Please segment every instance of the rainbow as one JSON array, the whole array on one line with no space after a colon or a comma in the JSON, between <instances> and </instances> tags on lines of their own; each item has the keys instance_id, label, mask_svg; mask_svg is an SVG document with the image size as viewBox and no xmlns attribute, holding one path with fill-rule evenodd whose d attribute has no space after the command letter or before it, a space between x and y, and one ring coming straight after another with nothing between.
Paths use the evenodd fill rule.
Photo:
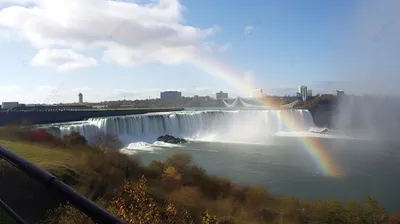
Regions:
<instances>
[{"instance_id":1,"label":"rainbow","mask_svg":"<svg viewBox=\"0 0 400 224\"><path fill-rule=\"evenodd\" d=\"M259 87L256 87L244 82L244 73L240 73L236 71L230 67L219 62L211 58L203 56L194 56L191 61L193 65L222 79L239 90L243 91L247 93ZM338 178L343 176L343 172L341 170L339 165L321 143L318 138L306 137L301 137L300 140L309 154L312 158L315 164L325 175ZM290 130L299 130L299 125L297 121L292 118L287 110L281 110L280 113L281 119ZM273 107L277 108L280 106L275 104L264 99L257 100L264 105L269 107Z\"/></svg>"}]
</instances>

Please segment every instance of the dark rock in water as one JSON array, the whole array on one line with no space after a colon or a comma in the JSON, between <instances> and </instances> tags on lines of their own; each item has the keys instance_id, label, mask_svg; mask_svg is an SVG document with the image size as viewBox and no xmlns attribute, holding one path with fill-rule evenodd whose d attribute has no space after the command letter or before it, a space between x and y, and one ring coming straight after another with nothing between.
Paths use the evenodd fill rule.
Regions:
<instances>
[{"instance_id":1,"label":"dark rock in water","mask_svg":"<svg viewBox=\"0 0 400 224\"><path fill-rule=\"evenodd\" d=\"M157 140L158 141L166 142L167 143L175 144L188 143L188 141L182 138L178 138L170 135L165 135L158 137Z\"/></svg>"},{"instance_id":2,"label":"dark rock in water","mask_svg":"<svg viewBox=\"0 0 400 224\"><path fill-rule=\"evenodd\" d=\"M329 130L325 128L325 129L322 130L321 133L325 133L329 132Z\"/></svg>"}]
</instances>

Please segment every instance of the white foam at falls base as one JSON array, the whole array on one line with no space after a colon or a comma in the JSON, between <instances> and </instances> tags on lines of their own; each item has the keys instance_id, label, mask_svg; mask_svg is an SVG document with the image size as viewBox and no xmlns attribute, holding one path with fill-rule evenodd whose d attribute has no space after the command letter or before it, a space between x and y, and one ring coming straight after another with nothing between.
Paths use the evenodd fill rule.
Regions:
<instances>
[{"instance_id":1,"label":"white foam at falls base","mask_svg":"<svg viewBox=\"0 0 400 224\"><path fill-rule=\"evenodd\" d=\"M243 110L235 111L213 110L207 111L187 111L163 113L156 113L140 115L112 117L98 118L92 118L85 122L77 124L58 124L60 135L67 134L74 130L78 132L90 140L90 138L100 131L106 132L120 137L123 143L128 146L132 143L144 142L149 143L154 143L158 136L168 134L177 137L186 138L198 140L237 142L258 142L281 131L307 131L314 126L313 120L309 111L305 110L287 110L283 116L281 110ZM285 122L288 118L293 119L298 125L296 130L292 130L292 127L288 127ZM150 146L142 146L136 145L133 147L145 148ZM281 118L285 116L285 121Z\"/></svg>"},{"instance_id":2,"label":"white foam at falls base","mask_svg":"<svg viewBox=\"0 0 400 224\"><path fill-rule=\"evenodd\" d=\"M156 146L157 146L165 148L179 148L184 147L183 145L168 143L160 141L157 141L155 142L151 145Z\"/></svg>"},{"instance_id":3,"label":"white foam at falls base","mask_svg":"<svg viewBox=\"0 0 400 224\"><path fill-rule=\"evenodd\" d=\"M151 144L146 142L140 141L141 142L136 142L128 144L127 146L120 149L120 152L125 154L132 155L140 151L144 151L152 153L154 153L159 150L162 150L166 148L180 148L185 146L183 146L178 144L164 143L166 142L157 141Z\"/></svg>"}]
</instances>

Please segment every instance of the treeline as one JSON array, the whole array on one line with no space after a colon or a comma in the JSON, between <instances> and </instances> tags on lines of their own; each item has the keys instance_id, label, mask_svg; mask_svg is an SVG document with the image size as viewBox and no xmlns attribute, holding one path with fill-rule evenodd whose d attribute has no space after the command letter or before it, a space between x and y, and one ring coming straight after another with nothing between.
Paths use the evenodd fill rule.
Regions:
<instances>
[{"instance_id":1,"label":"treeline","mask_svg":"<svg viewBox=\"0 0 400 224\"><path fill-rule=\"evenodd\" d=\"M98 103L102 105L106 105L110 108L119 108L127 106L131 106L135 108L151 108L174 107L212 107L223 106L222 102L219 101L208 96L202 97L182 97L177 99L171 100L163 100L158 98L156 99L131 100L107 101Z\"/></svg>"},{"instance_id":2,"label":"treeline","mask_svg":"<svg viewBox=\"0 0 400 224\"><path fill-rule=\"evenodd\" d=\"M77 132L59 138L51 136L44 130L36 130L25 128L8 127L0 129L0 138L12 139L16 141L25 141L31 144L44 144L57 150L70 151L80 161L78 177L73 177L74 181L67 183L89 198L129 223L200 223L204 224L259 223L312 223L391 224L400 223L397 213L390 217L374 198L368 197L363 202L353 201L342 203L336 200L317 201L313 202L301 201L291 196L277 196L270 193L263 187L252 187L237 185L226 179L207 174L204 169L198 166L189 155L178 153L163 161L153 161L147 166L140 165L138 157L129 157L118 152L118 138L103 134L94 142L89 142ZM68 204L63 203L57 207L48 211L46 216L37 223L93 223L89 218Z\"/></svg>"},{"instance_id":3,"label":"treeline","mask_svg":"<svg viewBox=\"0 0 400 224\"><path fill-rule=\"evenodd\" d=\"M300 101L293 107L300 109L307 109L311 110L317 106L318 105L322 105L325 107L332 107L336 105L337 105L338 101L339 100L337 96L330 94L325 94L321 95L317 95L310 100L304 101Z\"/></svg>"}]
</instances>

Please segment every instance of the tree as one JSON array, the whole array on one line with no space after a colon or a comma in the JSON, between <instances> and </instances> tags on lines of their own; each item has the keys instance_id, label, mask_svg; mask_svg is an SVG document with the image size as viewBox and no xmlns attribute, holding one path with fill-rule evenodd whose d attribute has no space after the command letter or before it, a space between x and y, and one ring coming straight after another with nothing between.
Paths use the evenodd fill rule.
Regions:
<instances>
[{"instance_id":1,"label":"tree","mask_svg":"<svg viewBox=\"0 0 400 224\"><path fill-rule=\"evenodd\" d=\"M117 101L112 101L108 103L108 107L111 108L120 108L122 104L121 102Z\"/></svg>"},{"instance_id":2,"label":"tree","mask_svg":"<svg viewBox=\"0 0 400 224\"><path fill-rule=\"evenodd\" d=\"M80 135L79 132L73 131L71 133L64 135L62 140L64 144L68 147L73 146L79 146L86 145L87 143L87 141L84 136Z\"/></svg>"},{"instance_id":3,"label":"tree","mask_svg":"<svg viewBox=\"0 0 400 224\"><path fill-rule=\"evenodd\" d=\"M178 189L181 185L182 176L176 168L172 166L168 166L164 171L163 178L164 184L166 188L166 190L170 191Z\"/></svg>"},{"instance_id":4,"label":"tree","mask_svg":"<svg viewBox=\"0 0 400 224\"><path fill-rule=\"evenodd\" d=\"M108 133L102 132L98 132L97 134L93 136L91 141L91 145L100 149L104 152L106 152L112 150L117 150L122 148L122 144L120 141L119 137Z\"/></svg>"},{"instance_id":5,"label":"tree","mask_svg":"<svg viewBox=\"0 0 400 224\"><path fill-rule=\"evenodd\" d=\"M165 161L165 165L168 167L169 166L175 167L180 173L182 173L188 168L192 165L193 159L191 156L183 153L176 153L173 155Z\"/></svg>"}]
</instances>

